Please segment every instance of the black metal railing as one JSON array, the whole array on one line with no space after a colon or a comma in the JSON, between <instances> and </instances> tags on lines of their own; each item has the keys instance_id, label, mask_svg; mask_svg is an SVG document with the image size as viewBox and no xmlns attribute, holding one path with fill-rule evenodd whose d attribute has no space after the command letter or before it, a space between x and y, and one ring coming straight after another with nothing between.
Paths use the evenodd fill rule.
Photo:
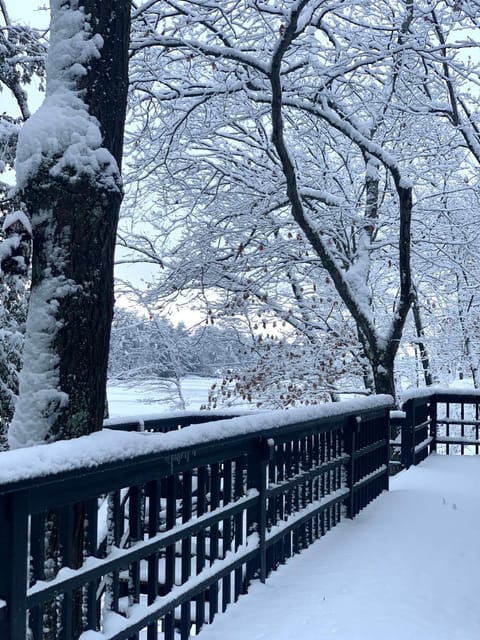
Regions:
<instances>
[{"instance_id":1,"label":"black metal railing","mask_svg":"<svg viewBox=\"0 0 480 640\"><path fill-rule=\"evenodd\" d=\"M432 452L443 454L478 454L480 447L480 392L464 392L432 388L432 390L425 389L416 396L411 397L404 402L402 408L403 413L397 414L391 422L401 431L401 438L391 443L392 449L401 450L401 464L404 469L421 462Z\"/></svg>"},{"instance_id":2,"label":"black metal railing","mask_svg":"<svg viewBox=\"0 0 480 640\"><path fill-rule=\"evenodd\" d=\"M247 590L252 578L264 579L290 556L300 552L345 517L353 517L388 486L389 415L390 401L383 397L307 410L302 413L276 412L199 425L171 433L123 433L107 431L74 441L45 445L29 451L30 460L37 454L45 470L51 466L58 471L15 470L22 454L14 451L0 454L0 636L4 640L73 640L88 629L88 640L137 640L144 629L148 640L188 638Z\"/></svg>"},{"instance_id":3,"label":"black metal railing","mask_svg":"<svg viewBox=\"0 0 480 640\"><path fill-rule=\"evenodd\" d=\"M151 416L147 415L141 418L133 417L108 419L104 420L104 428L111 429L109 430L165 433L178 430L190 425L208 423L220 420L230 419L242 415L246 413L230 411L223 412L219 411L210 411L200 410L198 411L175 411Z\"/></svg>"}]
</instances>

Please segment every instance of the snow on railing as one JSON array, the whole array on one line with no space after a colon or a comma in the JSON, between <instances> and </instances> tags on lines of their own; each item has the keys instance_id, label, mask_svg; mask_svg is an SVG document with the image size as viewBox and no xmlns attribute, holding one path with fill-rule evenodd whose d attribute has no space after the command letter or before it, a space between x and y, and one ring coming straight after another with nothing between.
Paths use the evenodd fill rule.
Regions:
<instances>
[{"instance_id":1,"label":"snow on railing","mask_svg":"<svg viewBox=\"0 0 480 640\"><path fill-rule=\"evenodd\" d=\"M401 448L401 465L406 468L424 460L430 453L470 455L480 453L480 391L465 389L449 389L445 387L428 387L418 391L418 393L410 392L402 407L404 418L399 415L391 420L401 432L400 441L391 442L392 448Z\"/></svg>"},{"instance_id":2,"label":"snow on railing","mask_svg":"<svg viewBox=\"0 0 480 640\"><path fill-rule=\"evenodd\" d=\"M43 639L46 625L53 629L57 640L127 640L146 628L148 637L156 638L161 627L163 640L186 639L247 590L254 577L265 580L269 573L333 528L343 517L353 517L388 486L389 411L393 402L386 396L285 412L271 412L200 424L167 433L127 433L110 429L81 439L0 454L0 603L0 638L4 640Z\"/></svg>"}]
</instances>

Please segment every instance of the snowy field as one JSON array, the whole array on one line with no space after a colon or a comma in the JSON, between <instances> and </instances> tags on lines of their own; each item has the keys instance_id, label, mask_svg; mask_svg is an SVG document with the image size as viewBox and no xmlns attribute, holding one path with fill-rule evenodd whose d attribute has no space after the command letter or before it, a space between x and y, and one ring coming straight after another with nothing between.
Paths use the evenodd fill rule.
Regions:
<instances>
[{"instance_id":1,"label":"snowy field","mask_svg":"<svg viewBox=\"0 0 480 640\"><path fill-rule=\"evenodd\" d=\"M249 594L216 618L213 625L204 628L199 636L203 640L327 640L478 640L480 636L480 616L478 604L480 589L480 457L447 457L431 455L424 463L395 477L391 482L391 492L383 494L354 520L343 523L272 575L265 585L254 583Z\"/></svg>"},{"instance_id":2,"label":"snowy field","mask_svg":"<svg viewBox=\"0 0 480 640\"><path fill-rule=\"evenodd\" d=\"M110 417L114 418L167 412L178 407L178 397L173 393L167 393L160 383L156 386L154 380L146 384L134 386L130 385L108 384L107 391ZM182 381L182 390L185 400L187 409L198 410L202 404L207 403L209 389L214 382L219 382L214 378L206 378L195 376L187 376Z\"/></svg>"}]
</instances>

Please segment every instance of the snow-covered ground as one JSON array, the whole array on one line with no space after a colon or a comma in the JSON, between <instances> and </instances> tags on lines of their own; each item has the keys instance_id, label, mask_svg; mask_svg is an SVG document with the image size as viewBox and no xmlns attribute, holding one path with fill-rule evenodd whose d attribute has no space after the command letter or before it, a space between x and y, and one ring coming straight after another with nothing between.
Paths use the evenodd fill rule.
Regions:
<instances>
[{"instance_id":1,"label":"snow-covered ground","mask_svg":"<svg viewBox=\"0 0 480 640\"><path fill-rule=\"evenodd\" d=\"M123 385L116 383L110 383L107 387L110 417L114 418L168 412L178 404L178 398L173 391L169 393L161 385L160 381L157 386L153 380L147 384L129 385ZM218 379L193 376L187 376L182 381L182 391L186 404L187 409L197 410L208 401L208 392L211 386Z\"/></svg>"},{"instance_id":2,"label":"snow-covered ground","mask_svg":"<svg viewBox=\"0 0 480 640\"><path fill-rule=\"evenodd\" d=\"M478 604L480 589L480 457L432 456L420 465L398 475L391 482L391 492L383 494L354 520L342 523L318 542L271 575L266 584L254 583L250 592L201 631L201 640L327 640L478 640L480 636L480 616Z\"/></svg>"}]
</instances>

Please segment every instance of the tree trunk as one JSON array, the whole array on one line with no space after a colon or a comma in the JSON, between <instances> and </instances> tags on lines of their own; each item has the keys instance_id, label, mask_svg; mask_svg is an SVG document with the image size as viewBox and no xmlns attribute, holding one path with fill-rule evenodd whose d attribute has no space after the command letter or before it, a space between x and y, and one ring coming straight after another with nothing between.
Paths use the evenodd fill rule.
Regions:
<instances>
[{"instance_id":1,"label":"tree trunk","mask_svg":"<svg viewBox=\"0 0 480 640\"><path fill-rule=\"evenodd\" d=\"M17 161L20 168L29 160L31 136L36 136L44 150L41 159L25 178L20 176L20 191L33 224L32 290L27 321L24 370L21 375L19 400L9 435L10 446L28 446L37 442L77 437L101 429L105 404L108 350L113 307L113 266L116 231L122 194L119 170L121 161L128 81L128 53L130 14L130 0L84 0L76 10L76 3L52 0L52 35L47 68L47 93L38 117L32 116L20 133ZM75 34L66 33L62 21L69 15L84 19L83 40L98 46L99 52L82 60L85 73L77 73L78 61L71 59L71 68L57 68L57 47L70 42ZM68 95L65 116L60 110L57 140L65 146L53 154L45 140L51 134L47 127L58 112L62 97L57 87L63 83L61 90ZM77 150L77 140L63 120L71 115L80 121L80 128L85 123L84 146ZM100 141L92 146L89 137L97 126Z\"/></svg>"},{"instance_id":2,"label":"tree trunk","mask_svg":"<svg viewBox=\"0 0 480 640\"><path fill-rule=\"evenodd\" d=\"M417 293L415 289L412 307L415 326L418 342L417 342L419 350L420 359L424 376L424 381L426 386L433 386L434 381L431 370L430 360L427 348L423 340L424 336L424 328L419 305Z\"/></svg>"},{"instance_id":3,"label":"tree trunk","mask_svg":"<svg viewBox=\"0 0 480 640\"><path fill-rule=\"evenodd\" d=\"M389 356L385 351L377 354L371 359L376 394L384 394L391 395L396 401L396 390L394 374L394 357Z\"/></svg>"},{"instance_id":4,"label":"tree trunk","mask_svg":"<svg viewBox=\"0 0 480 640\"><path fill-rule=\"evenodd\" d=\"M47 65L46 97L40 110L27 121L20 133L17 151L17 185L32 223L33 238L32 287L28 310L23 369L20 375L20 390L14 417L8 434L10 447L25 447L44 441L74 438L101 429L106 401L107 364L113 305L113 271L116 231L122 195L120 172L128 81L128 50L130 27L130 0L51 0L51 37ZM60 519L55 511L47 515L48 538L44 560L52 579L64 564L58 533ZM83 505L75 505L74 512L72 568L79 568L83 562L85 521ZM54 600L45 607L44 640L55 640L61 606ZM77 640L83 631L81 594L76 594L72 615L72 640Z\"/></svg>"}]
</instances>

